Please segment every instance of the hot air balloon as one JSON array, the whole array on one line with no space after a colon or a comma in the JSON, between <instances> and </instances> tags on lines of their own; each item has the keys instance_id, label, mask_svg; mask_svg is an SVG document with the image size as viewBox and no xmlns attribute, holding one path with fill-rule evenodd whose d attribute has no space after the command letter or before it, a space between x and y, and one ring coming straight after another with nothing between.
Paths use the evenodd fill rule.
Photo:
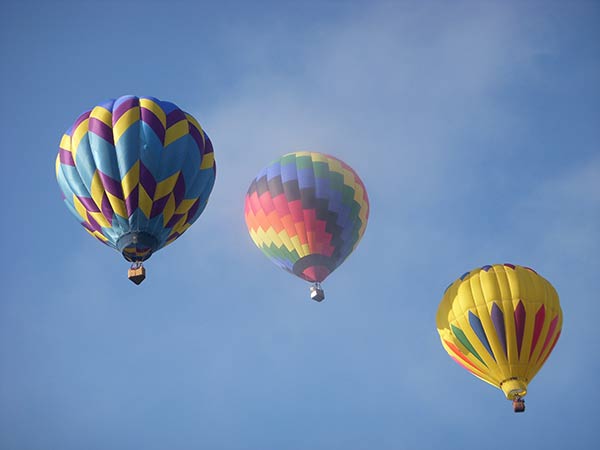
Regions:
<instances>
[{"instance_id":1,"label":"hot air balloon","mask_svg":"<svg viewBox=\"0 0 600 450\"><path fill-rule=\"evenodd\" d=\"M127 275L137 285L145 279L145 270L142 263L154 253L177 239L197 220L206 205L215 180L215 166L213 148L210 140L197 121L174 104L151 97L124 96L100 104L80 115L62 138L56 161L56 175L66 206L88 232L103 243L119 251L132 265Z\"/></svg>"},{"instance_id":2,"label":"hot air balloon","mask_svg":"<svg viewBox=\"0 0 600 450\"><path fill-rule=\"evenodd\" d=\"M245 199L245 218L251 238L267 257L284 270L312 283L310 291L312 300L323 301L324 294L321 284L350 254L357 246L365 231L369 213L369 201L364 185L352 168L337 158L319 153L306 151L286 154L263 169L251 183Z\"/></svg>"},{"instance_id":3,"label":"hot air balloon","mask_svg":"<svg viewBox=\"0 0 600 450\"><path fill-rule=\"evenodd\" d=\"M438 308L436 322L443 347L454 360L477 377L502 390L507 398L512 401L515 412L523 412L525 407L523 398L527 392L528 385L550 355L560 336L562 324L562 313L557 293L550 283L530 268L511 264L496 264L480 267L464 274L448 287Z\"/></svg>"}]
</instances>

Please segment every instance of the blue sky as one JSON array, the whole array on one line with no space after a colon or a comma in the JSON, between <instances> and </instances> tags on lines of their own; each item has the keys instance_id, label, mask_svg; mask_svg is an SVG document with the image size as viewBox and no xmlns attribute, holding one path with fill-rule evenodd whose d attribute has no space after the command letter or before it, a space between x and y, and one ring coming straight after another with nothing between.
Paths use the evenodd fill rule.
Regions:
<instances>
[{"instance_id":1,"label":"blue sky","mask_svg":"<svg viewBox=\"0 0 600 450\"><path fill-rule=\"evenodd\" d=\"M499 449L515 443L526 448L589 449L598 442L599 369L600 209L600 7L599 2L417 2L156 2L14 2L4 5L0 20L2 160L3 206L0 315L0 448L7 449L363 449ZM175 102L198 119L213 141L218 168L214 191L203 215L183 237L147 262L148 279L137 288L126 279L127 262L88 236L63 206L54 176L54 161L60 138L80 112L108 98L127 94L148 95ZM255 248L246 231L243 215L244 192L259 169L278 156L297 149L332 153L352 165L366 184L371 202L370 224L358 249L326 283L327 300L321 304L309 301L307 284L276 268ZM526 414L515 415L501 392L472 377L444 353L435 330L435 311L446 286L465 270L502 261L530 266L555 284L564 312L563 335L548 362L529 387Z\"/></svg>"}]
</instances>

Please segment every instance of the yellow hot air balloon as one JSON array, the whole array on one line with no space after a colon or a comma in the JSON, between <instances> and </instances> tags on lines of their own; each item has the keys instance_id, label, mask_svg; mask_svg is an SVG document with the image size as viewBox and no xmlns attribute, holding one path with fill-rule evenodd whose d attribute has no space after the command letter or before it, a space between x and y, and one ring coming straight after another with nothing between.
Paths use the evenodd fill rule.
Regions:
<instances>
[{"instance_id":1,"label":"yellow hot air balloon","mask_svg":"<svg viewBox=\"0 0 600 450\"><path fill-rule=\"evenodd\" d=\"M557 293L550 283L531 268L509 264L495 264L478 268L464 274L447 288L438 309L436 323L443 347L454 360L477 377L502 390L508 399L512 400L515 412L522 412L525 408L523 398L527 392L527 386L545 362L557 342L561 332L563 317Z\"/></svg>"}]
</instances>

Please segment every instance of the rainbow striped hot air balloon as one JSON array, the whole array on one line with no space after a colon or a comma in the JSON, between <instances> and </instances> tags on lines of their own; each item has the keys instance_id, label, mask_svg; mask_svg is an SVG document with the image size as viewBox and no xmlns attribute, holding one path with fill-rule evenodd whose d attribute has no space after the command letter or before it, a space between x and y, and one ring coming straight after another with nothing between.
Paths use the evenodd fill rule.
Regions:
<instances>
[{"instance_id":1,"label":"rainbow striped hot air balloon","mask_svg":"<svg viewBox=\"0 0 600 450\"><path fill-rule=\"evenodd\" d=\"M496 264L480 267L464 274L448 287L438 308L436 323L443 347L454 360L477 377L502 390L507 398L513 401L515 412L521 412L525 409L523 400L529 383L545 362L559 339L563 318L558 296L552 285L532 269L512 264Z\"/></svg>"},{"instance_id":2,"label":"rainbow striped hot air balloon","mask_svg":"<svg viewBox=\"0 0 600 450\"><path fill-rule=\"evenodd\" d=\"M213 148L210 140L196 120L173 104L150 97L123 96L100 104L80 115L63 136L56 162L56 176L67 207L90 234L105 244L117 250L129 261L133 263L129 273L131 280L138 284L144 279L146 273L141 264L155 252L176 240L196 221L205 208L215 180L215 166Z\"/></svg>"},{"instance_id":3,"label":"rainbow striped hot air balloon","mask_svg":"<svg viewBox=\"0 0 600 450\"><path fill-rule=\"evenodd\" d=\"M344 261L357 246L365 231L369 214L369 201L364 185L352 168L337 158L316 152L297 152L284 155L263 169L251 183L245 199L245 218L251 238L267 257L284 270L312 283L311 297L320 302L325 297L320 283Z\"/></svg>"}]
</instances>

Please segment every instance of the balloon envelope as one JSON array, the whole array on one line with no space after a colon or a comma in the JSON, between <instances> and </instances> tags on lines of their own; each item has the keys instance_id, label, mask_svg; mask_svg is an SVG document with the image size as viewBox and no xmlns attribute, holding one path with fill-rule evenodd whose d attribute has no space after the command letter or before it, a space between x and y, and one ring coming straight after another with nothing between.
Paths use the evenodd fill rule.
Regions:
<instances>
[{"instance_id":1,"label":"balloon envelope","mask_svg":"<svg viewBox=\"0 0 600 450\"><path fill-rule=\"evenodd\" d=\"M495 264L478 268L464 274L447 288L437 312L437 327L443 347L454 360L477 377L503 390L508 399L525 396L529 383L540 369L552 351L561 333L562 313L557 293L551 284L532 269L512 264Z\"/></svg>"},{"instance_id":2,"label":"balloon envelope","mask_svg":"<svg viewBox=\"0 0 600 450\"><path fill-rule=\"evenodd\" d=\"M286 154L263 169L251 183L245 199L245 217L249 233L256 245L276 264L292 274L311 282L321 282L343 262L357 246L365 231L369 213L369 201L364 185L354 170L337 158L316 152L298 152Z\"/></svg>"},{"instance_id":3,"label":"balloon envelope","mask_svg":"<svg viewBox=\"0 0 600 450\"><path fill-rule=\"evenodd\" d=\"M89 233L105 244L118 250L129 261L140 262L149 258L152 253L169 244L182 235L201 214L206 205L215 180L215 166L211 141L196 120L173 104L150 97L123 96L100 104L82 114L67 131L62 138L56 161L56 176L67 207Z\"/></svg>"}]
</instances>

